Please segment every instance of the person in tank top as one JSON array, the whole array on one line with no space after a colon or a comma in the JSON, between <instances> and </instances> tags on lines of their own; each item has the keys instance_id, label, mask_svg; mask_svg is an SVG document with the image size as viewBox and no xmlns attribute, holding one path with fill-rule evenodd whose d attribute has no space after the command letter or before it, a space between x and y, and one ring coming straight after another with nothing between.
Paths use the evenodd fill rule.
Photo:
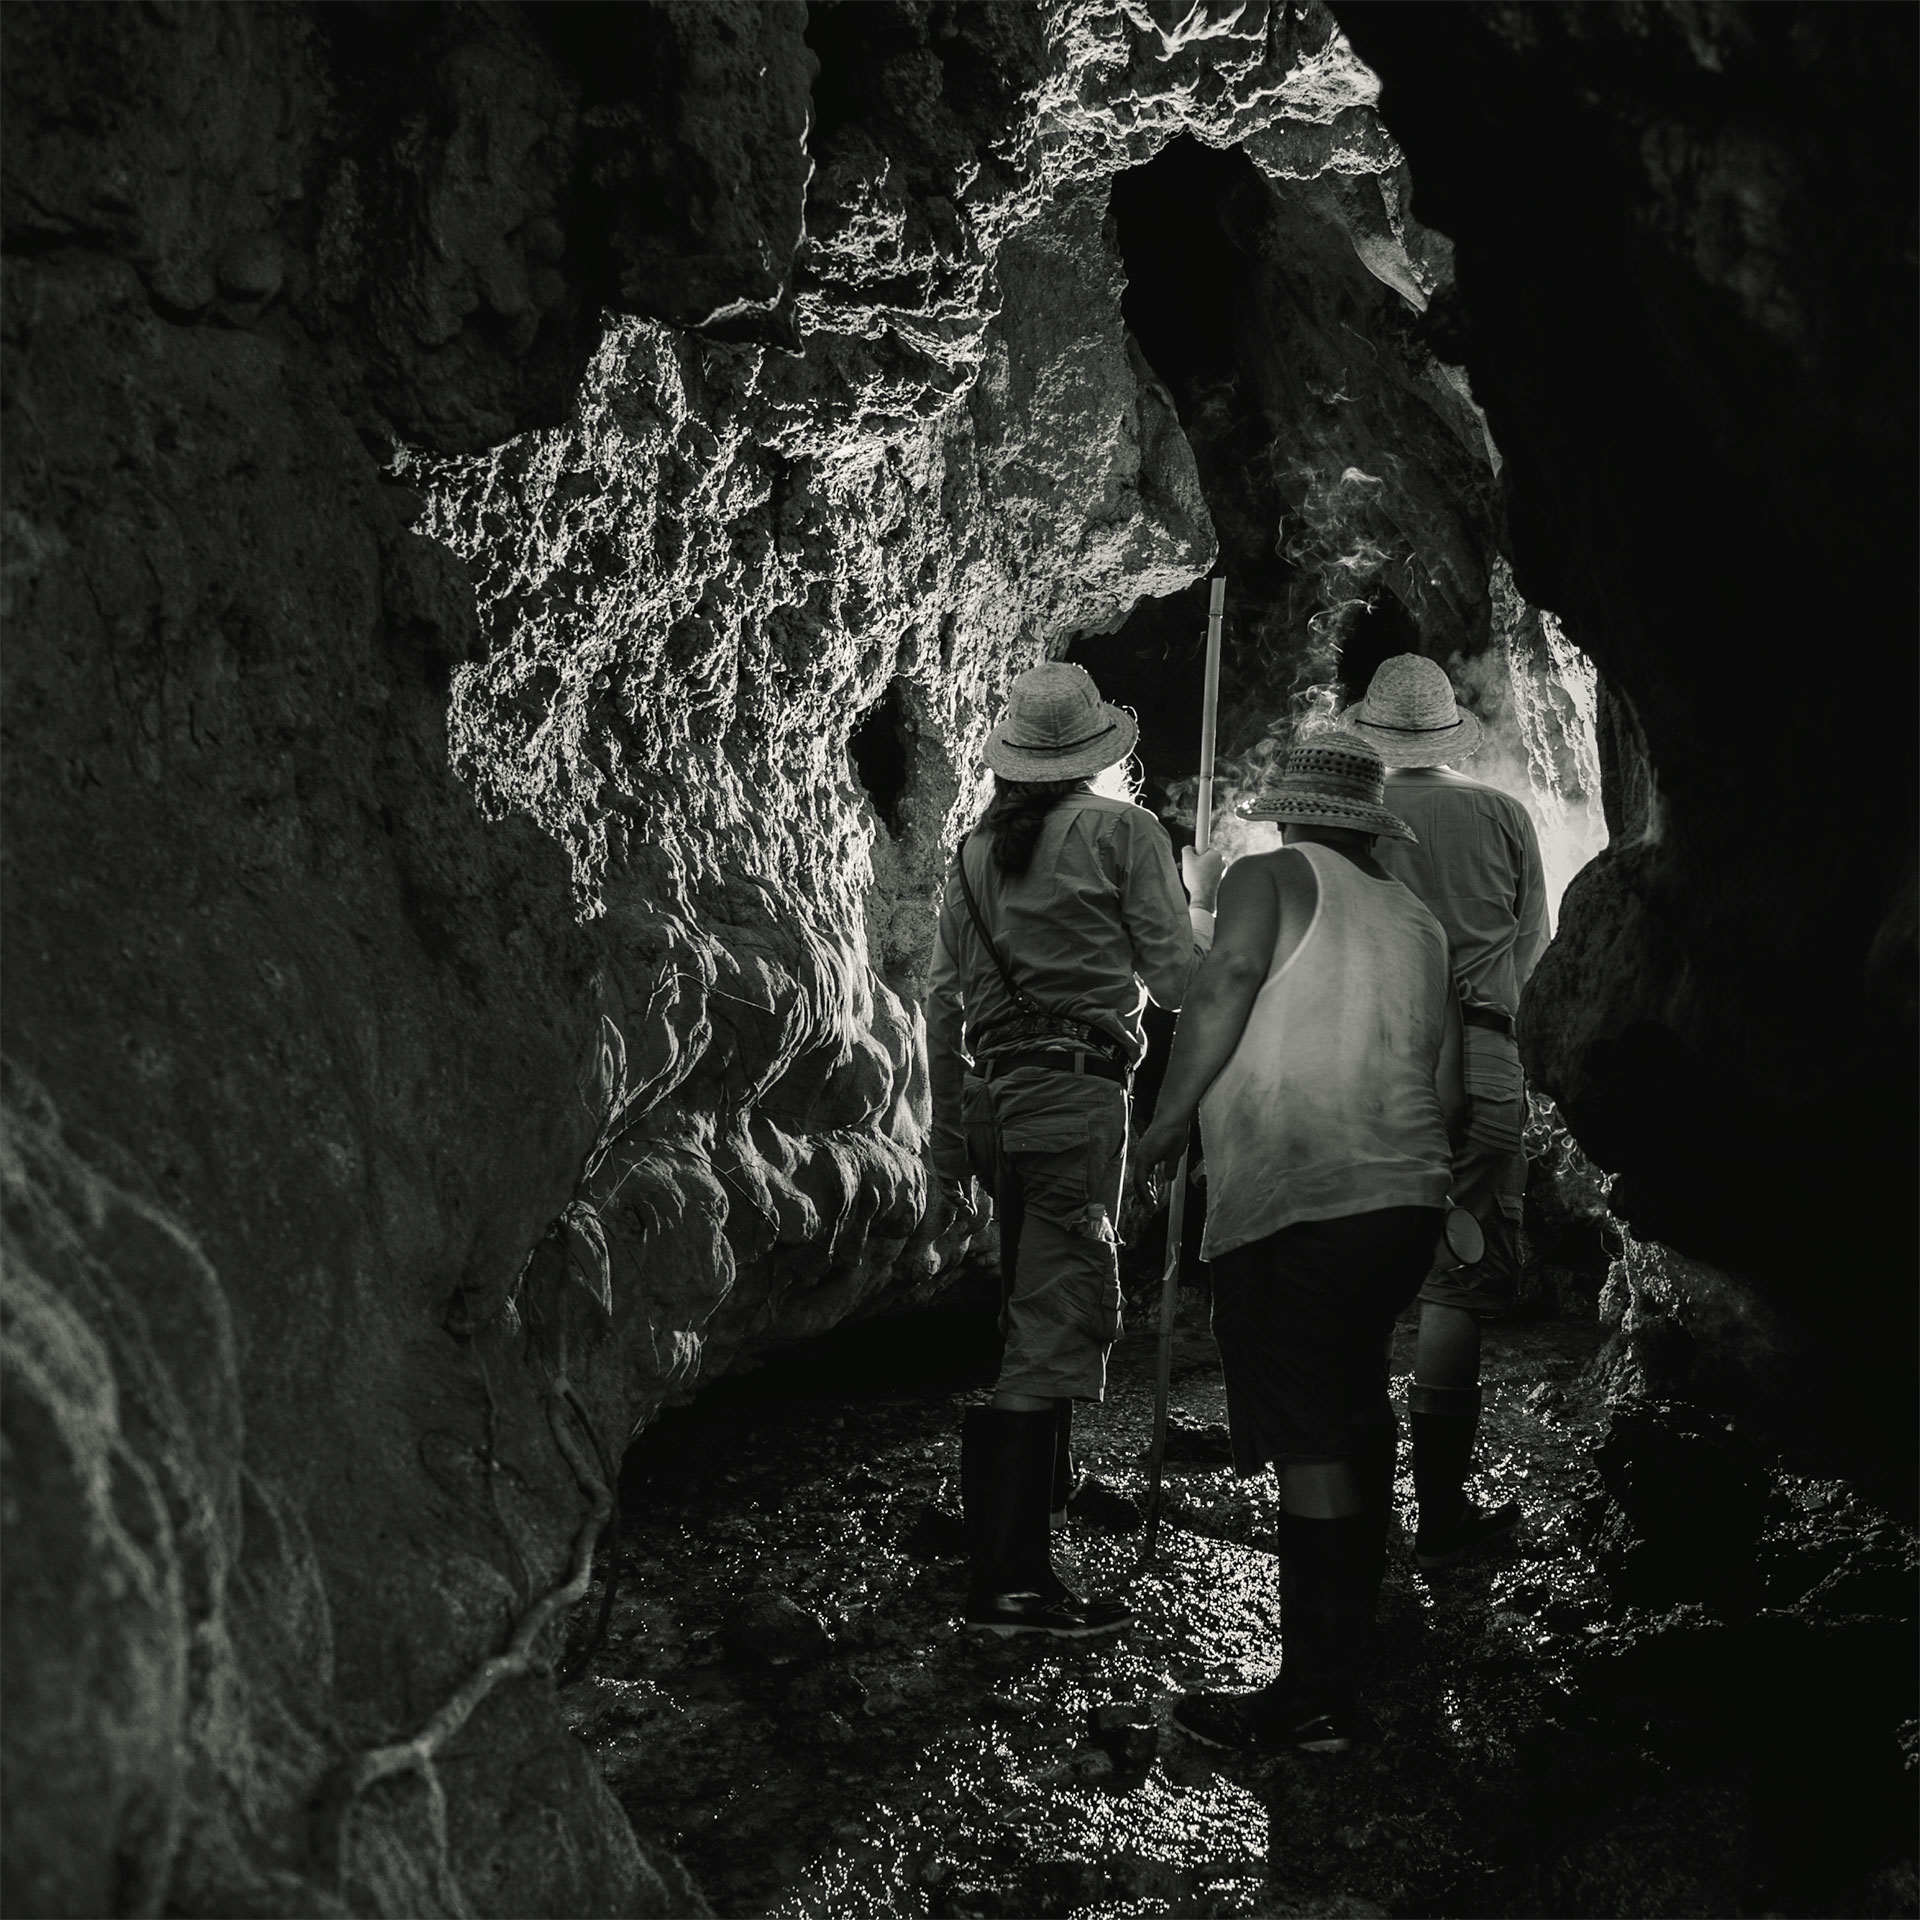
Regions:
<instances>
[{"instance_id":1,"label":"person in tank top","mask_svg":"<svg viewBox=\"0 0 1920 1920\"><path fill-rule=\"evenodd\" d=\"M1211 1263L1214 1332L1222 1359L1235 1468L1245 1476L1273 1467L1278 1493L1282 1666L1273 1682L1248 1694L1201 1690L1176 1703L1174 1722L1206 1744L1344 1752L1354 1737L1354 1689L1384 1570L1398 1434L1388 1393L1387 1347L1395 1317L1415 1299L1445 1225L1454 1135L1465 1125L1461 1030L1447 938L1437 919L1372 856L1376 836L1411 839L1411 830L1383 806L1384 767L1376 749L1350 735L1325 731L1295 745L1243 814L1284 824L1284 847L1236 861L1220 886L1214 947L1187 1000L1153 1122L1140 1139L1137 1166L1150 1172L1176 1160L1198 1112L1208 1186L1204 1255Z\"/></svg>"},{"instance_id":2,"label":"person in tank top","mask_svg":"<svg viewBox=\"0 0 1920 1920\"><path fill-rule=\"evenodd\" d=\"M1519 1234L1527 1176L1523 1137L1528 1100L1515 1032L1521 991L1550 938L1546 893L1537 834L1524 805L1513 796L1455 772L1451 763L1472 757L1481 743L1480 722L1458 703L1444 669L1419 655L1401 654L1385 660L1341 722L1377 747L1387 767L1386 802L1415 829L1419 842L1382 844L1380 862L1430 908L1447 930L1465 1023L1464 1068L1472 1115L1453 1164L1452 1199L1480 1225L1484 1251L1473 1264L1437 1263L1420 1291L1420 1327L1408 1400L1418 1521L1415 1560L1425 1572L1446 1568L1510 1536L1521 1515L1517 1502L1481 1507L1466 1491L1481 1408L1481 1323L1513 1308L1520 1288Z\"/></svg>"}]
</instances>

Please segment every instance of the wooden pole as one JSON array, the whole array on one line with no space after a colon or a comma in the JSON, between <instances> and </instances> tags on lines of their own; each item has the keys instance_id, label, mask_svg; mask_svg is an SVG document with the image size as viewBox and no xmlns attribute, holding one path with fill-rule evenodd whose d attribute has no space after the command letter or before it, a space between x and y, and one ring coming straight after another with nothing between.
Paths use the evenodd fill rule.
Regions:
<instances>
[{"instance_id":1,"label":"wooden pole","mask_svg":"<svg viewBox=\"0 0 1920 1920\"><path fill-rule=\"evenodd\" d=\"M1172 1351L1184 1227L1185 1198L1189 1182L1187 1151L1183 1149L1169 1202L1165 1264L1161 1289L1154 1425L1150 1452L1148 1501L1143 1564L1151 1563L1156 1553L1163 1498L1163 1472L1169 1411ZM1224 577L1215 577L1210 584L1199 781L1196 808L1195 846L1203 854L1210 846L1214 781L1216 730L1225 584Z\"/></svg>"}]
</instances>

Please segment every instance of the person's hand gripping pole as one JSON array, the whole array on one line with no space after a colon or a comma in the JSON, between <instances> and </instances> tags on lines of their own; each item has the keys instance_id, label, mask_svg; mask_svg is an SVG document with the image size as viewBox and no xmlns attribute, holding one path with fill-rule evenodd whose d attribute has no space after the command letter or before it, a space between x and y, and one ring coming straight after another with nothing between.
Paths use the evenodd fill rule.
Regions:
<instances>
[{"instance_id":1,"label":"person's hand gripping pole","mask_svg":"<svg viewBox=\"0 0 1920 1920\"><path fill-rule=\"evenodd\" d=\"M1161 1288L1154 1421L1149 1460L1149 1484L1142 1566L1155 1558L1163 1501L1163 1476L1169 1409L1172 1348L1177 1304L1186 1193L1189 1185L1187 1150L1182 1148L1169 1199L1165 1264ZM1210 584L1198 794L1196 800L1195 855L1206 856L1210 846L1225 579L1216 576Z\"/></svg>"}]
</instances>

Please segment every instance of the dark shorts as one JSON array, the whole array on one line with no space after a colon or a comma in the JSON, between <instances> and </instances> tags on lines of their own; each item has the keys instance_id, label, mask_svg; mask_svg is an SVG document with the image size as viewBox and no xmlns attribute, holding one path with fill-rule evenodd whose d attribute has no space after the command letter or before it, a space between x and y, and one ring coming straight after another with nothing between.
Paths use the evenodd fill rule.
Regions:
<instances>
[{"instance_id":1,"label":"dark shorts","mask_svg":"<svg viewBox=\"0 0 1920 1920\"><path fill-rule=\"evenodd\" d=\"M1525 1084L1515 1041L1510 1036L1470 1025L1464 1030L1465 1050L1464 1070L1470 1107L1468 1132L1453 1160L1450 1198L1454 1204L1472 1213L1481 1228L1487 1246L1482 1260L1469 1267L1434 1266L1419 1291L1422 1303L1456 1307L1485 1316L1508 1311L1518 1299L1520 1278L1518 1236L1528 1172L1522 1136L1526 1118Z\"/></svg>"},{"instance_id":2,"label":"dark shorts","mask_svg":"<svg viewBox=\"0 0 1920 1920\"><path fill-rule=\"evenodd\" d=\"M1246 1476L1271 1463L1313 1463L1349 1459L1355 1426L1389 1419L1388 1348L1394 1321L1417 1295L1445 1217L1443 1209L1402 1207L1291 1226L1212 1261L1213 1329L1222 1358L1235 1469Z\"/></svg>"},{"instance_id":3,"label":"dark shorts","mask_svg":"<svg viewBox=\"0 0 1920 1920\"><path fill-rule=\"evenodd\" d=\"M1121 1298L1117 1232L1128 1129L1128 1094L1118 1082L1023 1066L990 1082L969 1074L962 1092L968 1154L974 1172L995 1196L1002 1239L1006 1341L997 1390L1039 1397L1103 1400L1108 1352L1121 1327Z\"/></svg>"}]
</instances>

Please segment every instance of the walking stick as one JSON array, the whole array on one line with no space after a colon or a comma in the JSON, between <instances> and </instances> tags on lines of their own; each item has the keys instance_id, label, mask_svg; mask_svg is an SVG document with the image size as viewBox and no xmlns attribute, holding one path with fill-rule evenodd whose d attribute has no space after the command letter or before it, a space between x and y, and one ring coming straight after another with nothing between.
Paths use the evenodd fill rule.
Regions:
<instances>
[{"instance_id":1,"label":"walking stick","mask_svg":"<svg viewBox=\"0 0 1920 1920\"><path fill-rule=\"evenodd\" d=\"M1143 1564L1150 1564L1155 1556L1162 1505L1162 1481L1169 1410L1171 1365L1188 1179L1188 1151L1183 1149L1169 1201L1165 1268L1161 1288L1154 1425L1150 1452L1148 1502ZM1215 576L1210 585L1195 846L1203 854L1210 844L1216 731L1225 578Z\"/></svg>"}]
</instances>

